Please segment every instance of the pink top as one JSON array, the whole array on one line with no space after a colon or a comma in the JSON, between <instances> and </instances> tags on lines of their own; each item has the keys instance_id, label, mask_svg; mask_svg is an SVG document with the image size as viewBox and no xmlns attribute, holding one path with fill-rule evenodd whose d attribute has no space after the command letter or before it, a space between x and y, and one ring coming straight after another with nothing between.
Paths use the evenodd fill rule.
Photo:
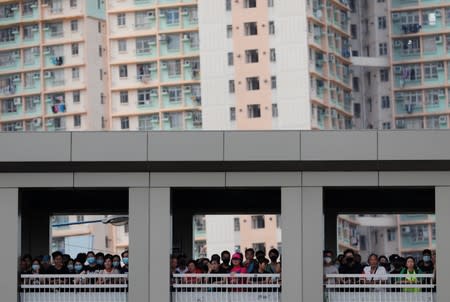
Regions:
<instances>
[{"instance_id":1,"label":"pink top","mask_svg":"<svg viewBox=\"0 0 450 302\"><path fill-rule=\"evenodd\" d=\"M245 274L247 273L247 269L244 267L237 266L233 267L230 271L232 273Z\"/></svg>"}]
</instances>

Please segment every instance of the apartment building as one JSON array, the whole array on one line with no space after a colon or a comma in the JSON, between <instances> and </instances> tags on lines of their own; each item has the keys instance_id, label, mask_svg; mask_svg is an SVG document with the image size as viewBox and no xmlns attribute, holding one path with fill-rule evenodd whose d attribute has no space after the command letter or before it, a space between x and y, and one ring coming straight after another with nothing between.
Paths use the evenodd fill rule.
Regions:
<instances>
[{"instance_id":1,"label":"apartment building","mask_svg":"<svg viewBox=\"0 0 450 302\"><path fill-rule=\"evenodd\" d=\"M197 0L107 0L108 61L108 67L110 75L108 93L111 104L109 115L111 116L111 130L185 130L200 129L202 128L199 45Z\"/></svg>"},{"instance_id":2,"label":"apartment building","mask_svg":"<svg viewBox=\"0 0 450 302\"><path fill-rule=\"evenodd\" d=\"M0 125L2 131L22 131L99 130L105 128L106 112L107 107L104 82L105 50L105 35L104 6L102 1L80 0L9 0L0 2Z\"/></svg>"}]
</instances>

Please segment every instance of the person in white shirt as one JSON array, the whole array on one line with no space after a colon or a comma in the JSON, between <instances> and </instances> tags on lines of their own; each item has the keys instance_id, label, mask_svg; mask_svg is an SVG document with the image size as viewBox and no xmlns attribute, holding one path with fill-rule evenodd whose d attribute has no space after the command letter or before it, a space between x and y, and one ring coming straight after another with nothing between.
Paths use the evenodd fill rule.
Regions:
<instances>
[{"instance_id":1,"label":"person in white shirt","mask_svg":"<svg viewBox=\"0 0 450 302\"><path fill-rule=\"evenodd\" d=\"M379 285L384 284L387 282L388 278L386 270L383 266L379 265L378 260L378 256L375 254L371 254L368 259L369 266L364 267L364 276L361 281L361 283ZM382 288L375 288L372 290L377 291L384 291L385 289L381 287Z\"/></svg>"}]
</instances>

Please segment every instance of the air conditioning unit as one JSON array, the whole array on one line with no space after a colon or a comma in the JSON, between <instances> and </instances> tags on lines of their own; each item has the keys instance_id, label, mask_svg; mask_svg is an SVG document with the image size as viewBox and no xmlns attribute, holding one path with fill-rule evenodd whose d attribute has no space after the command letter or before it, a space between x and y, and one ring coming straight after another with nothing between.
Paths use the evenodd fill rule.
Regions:
<instances>
[{"instance_id":1,"label":"air conditioning unit","mask_svg":"<svg viewBox=\"0 0 450 302\"><path fill-rule=\"evenodd\" d=\"M16 82L20 82L21 80L21 79L20 75L14 75L13 77L13 81Z\"/></svg>"},{"instance_id":2,"label":"air conditioning unit","mask_svg":"<svg viewBox=\"0 0 450 302\"><path fill-rule=\"evenodd\" d=\"M150 92L150 95L154 97L157 97L158 95L158 93L156 89L152 89Z\"/></svg>"},{"instance_id":3,"label":"air conditioning unit","mask_svg":"<svg viewBox=\"0 0 450 302\"><path fill-rule=\"evenodd\" d=\"M54 123L53 120L54 119L48 119L46 122L46 126L51 127L52 127Z\"/></svg>"},{"instance_id":4,"label":"air conditioning unit","mask_svg":"<svg viewBox=\"0 0 450 302\"><path fill-rule=\"evenodd\" d=\"M168 89L166 88L162 88L162 95L167 95L168 93Z\"/></svg>"},{"instance_id":5,"label":"air conditioning unit","mask_svg":"<svg viewBox=\"0 0 450 302\"><path fill-rule=\"evenodd\" d=\"M15 129L22 129L22 124L23 126L22 122L16 122L15 125Z\"/></svg>"},{"instance_id":6,"label":"air conditioning unit","mask_svg":"<svg viewBox=\"0 0 450 302\"><path fill-rule=\"evenodd\" d=\"M188 34L183 34L183 36L182 40L185 41L189 41L190 39L190 35Z\"/></svg>"},{"instance_id":7,"label":"air conditioning unit","mask_svg":"<svg viewBox=\"0 0 450 302\"><path fill-rule=\"evenodd\" d=\"M191 66L191 62L188 60L184 60L184 64L183 62L184 67L190 67Z\"/></svg>"},{"instance_id":8,"label":"air conditioning unit","mask_svg":"<svg viewBox=\"0 0 450 302\"><path fill-rule=\"evenodd\" d=\"M161 69L167 69L168 67L167 63L165 62L161 62Z\"/></svg>"},{"instance_id":9,"label":"air conditioning unit","mask_svg":"<svg viewBox=\"0 0 450 302\"><path fill-rule=\"evenodd\" d=\"M395 40L394 43L394 47L397 48L401 48L403 46L403 42L400 40Z\"/></svg>"},{"instance_id":10,"label":"air conditioning unit","mask_svg":"<svg viewBox=\"0 0 450 302\"><path fill-rule=\"evenodd\" d=\"M21 105L22 105L22 101L20 97L16 97L15 99L14 97L14 105L18 106Z\"/></svg>"},{"instance_id":11,"label":"air conditioning unit","mask_svg":"<svg viewBox=\"0 0 450 302\"><path fill-rule=\"evenodd\" d=\"M329 60L330 62L334 62L335 60L335 55L331 54L329 56Z\"/></svg>"},{"instance_id":12,"label":"air conditioning unit","mask_svg":"<svg viewBox=\"0 0 450 302\"><path fill-rule=\"evenodd\" d=\"M409 226L405 226L401 228L402 233L403 233L407 234L411 232L411 230Z\"/></svg>"},{"instance_id":13,"label":"air conditioning unit","mask_svg":"<svg viewBox=\"0 0 450 302\"><path fill-rule=\"evenodd\" d=\"M192 119L193 115L192 116L192 112L186 112L185 115L185 119Z\"/></svg>"},{"instance_id":14,"label":"air conditioning unit","mask_svg":"<svg viewBox=\"0 0 450 302\"><path fill-rule=\"evenodd\" d=\"M332 118L337 118L338 116L338 114L336 110L334 109L333 108L331 112L332 114Z\"/></svg>"},{"instance_id":15,"label":"air conditioning unit","mask_svg":"<svg viewBox=\"0 0 450 302\"><path fill-rule=\"evenodd\" d=\"M401 66L395 66L394 69L395 74L401 74L403 69Z\"/></svg>"},{"instance_id":16,"label":"air conditioning unit","mask_svg":"<svg viewBox=\"0 0 450 302\"><path fill-rule=\"evenodd\" d=\"M439 35L435 37L436 44L442 44L443 43L443 39L442 35Z\"/></svg>"},{"instance_id":17,"label":"air conditioning unit","mask_svg":"<svg viewBox=\"0 0 450 302\"><path fill-rule=\"evenodd\" d=\"M39 26L40 25L36 24L32 26L32 31L36 32L39 31Z\"/></svg>"},{"instance_id":18,"label":"air conditioning unit","mask_svg":"<svg viewBox=\"0 0 450 302\"><path fill-rule=\"evenodd\" d=\"M184 88L184 92L187 93L191 93L191 86L185 86Z\"/></svg>"},{"instance_id":19,"label":"air conditioning unit","mask_svg":"<svg viewBox=\"0 0 450 302\"><path fill-rule=\"evenodd\" d=\"M439 9L435 10L435 16L438 18L442 17L441 16L441 11L442 10Z\"/></svg>"},{"instance_id":20,"label":"air conditioning unit","mask_svg":"<svg viewBox=\"0 0 450 302\"><path fill-rule=\"evenodd\" d=\"M33 118L32 124L33 122L33 126L38 127L40 127L42 123L42 119L40 118L35 118L34 120Z\"/></svg>"},{"instance_id":21,"label":"air conditioning unit","mask_svg":"<svg viewBox=\"0 0 450 302\"><path fill-rule=\"evenodd\" d=\"M169 121L170 117L171 116L167 113L164 113L163 118L162 120L165 121Z\"/></svg>"},{"instance_id":22,"label":"air conditioning unit","mask_svg":"<svg viewBox=\"0 0 450 302\"><path fill-rule=\"evenodd\" d=\"M40 98L39 97L35 97L33 100L34 105L35 104L39 104L40 102Z\"/></svg>"},{"instance_id":23,"label":"air conditioning unit","mask_svg":"<svg viewBox=\"0 0 450 302\"><path fill-rule=\"evenodd\" d=\"M13 50L13 57L16 58L20 58L20 51L19 50L15 50L14 52Z\"/></svg>"},{"instance_id":24,"label":"air conditioning unit","mask_svg":"<svg viewBox=\"0 0 450 302\"><path fill-rule=\"evenodd\" d=\"M45 25L43 29L43 31L49 31L50 30L50 26L49 25Z\"/></svg>"},{"instance_id":25,"label":"air conditioning unit","mask_svg":"<svg viewBox=\"0 0 450 302\"><path fill-rule=\"evenodd\" d=\"M51 71L45 71L44 76L46 78L52 78L53 76L53 72Z\"/></svg>"},{"instance_id":26,"label":"air conditioning unit","mask_svg":"<svg viewBox=\"0 0 450 302\"><path fill-rule=\"evenodd\" d=\"M188 15L189 13L189 9L187 8L183 8L182 13L182 15Z\"/></svg>"},{"instance_id":27,"label":"air conditioning unit","mask_svg":"<svg viewBox=\"0 0 450 302\"><path fill-rule=\"evenodd\" d=\"M147 14L148 17L152 19L156 16L155 15L154 11L149 11Z\"/></svg>"},{"instance_id":28,"label":"air conditioning unit","mask_svg":"<svg viewBox=\"0 0 450 302\"><path fill-rule=\"evenodd\" d=\"M153 115L151 119L151 122L155 123L159 123L159 115Z\"/></svg>"},{"instance_id":29,"label":"air conditioning unit","mask_svg":"<svg viewBox=\"0 0 450 302\"><path fill-rule=\"evenodd\" d=\"M401 17L399 13L393 13L392 16L392 18L394 22L400 20Z\"/></svg>"},{"instance_id":30,"label":"air conditioning unit","mask_svg":"<svg viewBox=\"0 0 450 302\"><path fill-rule=\"evenodd\" d=\"M439 116L439 123L442 124L447 124L448 120L448 116L444 115L440 115L442 116Z\"/></svg>"},{"instance_id":31,"label":"air conditioning unit","mask_svg":"<svg viewBox=\"0 0 450 302\"><path fill-rule=\"evenodd\" d=\"M40 73L34 73L33 75L33 79L37 80L40 79Z\"/></svg>"},{"instance_id":32,"label":"air conditioning unit","mask_svg":"<svg viewBox=\"0 0 450 302\"><path fill-rule=\"evenodd\" d=\"M31 52L35 55L39 55L40 51L39 47L33 47L31 50Z\"/></svg>"},{"instance_id":33,"label":"air conditioning unit","mask_svg":"<svg viewBox=\"0 0 450 302\"><path fill-rule=\"evenodd\" d=\"M165 18L166 16L164 12L162 11L160 11L159 16L161 18Z\"/></svg>"},{"instance_id":34,"label":"air conditioning unit","mask_svg":"<svg viewBox=\"0 0 450 302\"><path fill-rule=\"evenodd\" d=\"M12 6L11 5L10 10L15 11L16 11L20 8L19 7L17 4Z\"/></svg>"},{"instance_id":35,"label":"air conditioning unit","mask_svg":"<svg viewBox=\"0 0 450 302\"><path fill-rule=\"evenodd\" d=\"M17 26L15 29L14 27L11 31L12 34L15 35L19 34L19 29Z\"/></svg>"},{"instance_id":36,"label":"air conditioning unit","mask_svg":"<svg viewBox=\"0 0 450 302\"><path fill-rule=\"evenodd\" d=\"M167 40L167 36L165 34L161 34L160 36L159 34L159 41L165 42Z\"/></svg>"}]
</instances>

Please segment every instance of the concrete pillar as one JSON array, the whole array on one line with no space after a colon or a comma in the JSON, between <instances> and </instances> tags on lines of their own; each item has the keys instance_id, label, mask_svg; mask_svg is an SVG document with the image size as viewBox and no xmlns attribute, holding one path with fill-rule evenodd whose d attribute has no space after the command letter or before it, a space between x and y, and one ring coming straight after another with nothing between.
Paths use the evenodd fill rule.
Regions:
<instances>
[{"instance_id":1,"label":"concrete pillar","mask_svg":"<svg viewBox=\"0 0 450 302\"><path fill-rule=\"evenodd\" d=\"M302 252L301 231L302 227L301 206L301 188L297 187L281 188L281 204L282 238L282 247L283 251L282 256L282 260L283 264L282 269L282 278L283 282L282 295L282 301L302 301Z\"/></svg>"},{"instance_id":2,"label":"concrete pillar","mask_svg":"<svg viewBox=\"0 0 450 302\"><path fill-rule=\"evenodd\" d=\"M6 189L0 189L0 238L2 239L2 243L0 246L0 255L9 259L2 264L2 274L0 274L0 285L1 301L17 301L17 280L18 262L20 238L19 229L18 188L8 188Z\"/></svg>"},{"instance_id":3,"label":"concrete pillar","mask_svg":"<svg viewBox=\"0 0 450 302\"><path fill-rule=\"evenodd\" d=\"M130 259L129 270L129 301L133 302L150 301L149 285L150 281L149 276L150 265L149 246L149 231L150 227L149 218L149 195L150 193L148 188L130 188L129 191L129 252Z\"/></svg>"},{"instance_id":4,"label":"concrete pillar","mask_svg":"<svg viewBox=\"0 0 450 302\"><path fill-rule=\"evenodd\" d=\"M170 235L170 188L150 188L150 257L151 261L150 274L150 281L148 285L150 293L151 301L168 302L170 301L170 275L169 264L171 248ZM141 298L138 301L149 301Z\"/></svg>"},{"instance_id":5,"label":"concrete pillar","mask_svg":"<svg viewBox=\"0 0 450 302\"><path fill-rule=\"evenodd\" d=\"M50 219L49 214L47 209L42 211L36 211L35 216L34 214L30 215L30 226L29 230L24 231L29 231L28 234L30 234L30 242L31 246L29 251L33 255L42 255L49 254L50 248Z\"/></svg>"},{"instance_id":6,"label":"concrete pillar","mask_svg":"<svg viewBox=\"0 0 450 302\"><path fill-rule=\"evenodd\" d=\"M322 265L323 261L322 252L324 248L324 238L323 199L323 187L302 187L302 251L303 249L301 271L302 269L303 290L302 294L303 302L316 301L323 301L323 278Z\"/></svg>"},{"instance_id":7,"label":"concrete pillar","mask_svg":"<svg viewBox=\"0 0 450 302\"><path fill-rule=\"evenodd\" d=\"M450 288L448 285L448 280L450 280L450 261L448 261L448 256L450 253L450 232L449 234L450 226L450 187L436 187L435 192L436 229L437 242L436 246L437 254L437 302L448 302L450 295Z\"/></svg>"}]
</instances>

